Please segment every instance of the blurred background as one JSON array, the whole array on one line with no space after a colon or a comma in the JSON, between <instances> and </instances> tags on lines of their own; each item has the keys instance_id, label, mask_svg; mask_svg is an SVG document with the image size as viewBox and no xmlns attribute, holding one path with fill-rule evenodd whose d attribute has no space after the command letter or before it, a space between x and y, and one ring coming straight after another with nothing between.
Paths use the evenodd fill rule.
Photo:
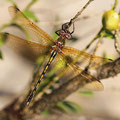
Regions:
<instances>
[{"instance_id":1,"label":"blurred background","mask_svg":"<svg viewBox=\"0 0 120 120\"><path fill-rule=\"evenodd\" d=\"M82 110L80 114L79 119L84 120L85 115L90 117L94 116L94 120L99 120L104 119L115 120L120 119L120 75L115 76L117 77L107 79L102 81L104 87L104 91L96 92L92 96L80 94L79 91L76 92L67 97L67 100L75 102L81 106ZM17 96L19 96L26 86L31 77L33 70L33 64L23 59L11 50L5 46L2 46L1 50L3 55L3 60L0 60L0 109L1 109L11 102ZM39 21L36 24L40 27L46 32L51 36L56 29L60 29L62 24L68 21L83 7L87 0L38 0L30 9L35 15ZM94 0L82 14L79 18L75 24L75 30L74 35L78 40L75 42L69 42L67 45L81 50L85 48L87 44L88 44L101 28L101 21L102 15L105 11L110 9L114 2L114 0ZM102 56L105 52L108 57L117 58L118 56L115 50L114 45L114 41L111 39L103 39L103 42L97 52L96 55ZM5 0L0 0L0 27L4 24L9 22L11 18L8 12L8 7L12 4ZM28 3L32 0L14 0L21 11L28 5ZM20 31L12 28L3 30L22 37L24 37ZM84 15L88 17L87 19L83 19ZM118 8L120 8L120 2L119 0Z\"/></svg>"}]
</instances>

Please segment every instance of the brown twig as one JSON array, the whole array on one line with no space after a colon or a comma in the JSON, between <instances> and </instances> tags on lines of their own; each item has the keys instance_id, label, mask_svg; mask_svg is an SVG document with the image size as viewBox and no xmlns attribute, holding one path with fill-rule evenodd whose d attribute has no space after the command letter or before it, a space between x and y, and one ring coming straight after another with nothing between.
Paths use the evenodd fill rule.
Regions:
<instances>
[{"instance_id":1,"label":"brown twig","mask_svg":"<svg viewBox=\"0 0 120 120\"><path fill-rule=\"evenodd\" d=\"M99 80L111 77L113 77L120 73L120 58L119 58L113 62L109 63L107 63L101 66L97 71L97 77Z\"/></svg>"},{"instance_id":2,"label":"brown twig","mask_svg":"<svg viewBox=\"0 0 120 120\"><path fill-rule=\"evenodd\" d=\"M74 25L74 23L76 20L87 7L92 1L95 1L93 0L89 0L81 10L71 19L68 25L70 27L73 23Z\"/></svg>"},{"instance_id":3,"label":"brown twig","mask_svg":"<svg viewBox=\"0 0 120 120\"><path fill-rule=\"evenodd\" d=\"M78 13L71 19L70 20L70 21L62 25L62 29L70 31L69 30L69 29L71 26L72 24L73 26L73 30L72 34L74 31L74 23L81 14L87 7L92 1L95 1L93 0L89 0Z\"/></svg>"},{"instance_id":4,"label":"brown twig","mask_svg":"<svg viewBox=\"0 0 120 120\"><path fill-rule=\"evenodd\" d=\"M48 95L44 95L40 100L35 103L34 104L31 108L28 109L33 111L32 113L28 112L24 113L23 117L27 118L27 116L32 116L33 118L34 119L33 115L34 116L36 114L33 114L33 112L35 113L39 112L37 111L41 112L47 109L52 109L58 102L63 100L68 96L74 92L87 83L91 82L92 81L88 81L85 77L81 76L81 74L79 75L56 90L52 93ZM97 71L97 79L101 80L106 78L113 77L120 73L120 58L118 58L118 59L112 62L108 63L105 64L99 67ZM0 118L5 118L5 116L9 117L7 115L9 114L4 111L1 111L0 114ZM4 120L6 119L1 119Z\"/></svg>"},{"instance_id":5,"label":"brown twig","mask_svg":"<svg viewBox=\"0 0 120 120\"><path fill-rule=\"evenodd\" d=\"M63 100L68 96L74 92L87 83L91 82L92 81L87 81L87 79L82 76L80 75L82 74L79 75L71 80L67 83L62 86L55 91L49 95L47 95L43 96L43 98L36 102L30 109L37 111L40 111L41 112L46 109L49 109L55 106L58 102ZM104 79L109 77L113 77L118 74L120 73L120 58L118 59L113 62L112 62L105 64L98 68L97 77L99 80Z\"/></svg>"},{"instance_id":6,"label":"brown twig","mask_svg":"<svg viewBox=\"0 0 120 120\"><path fill-rule=\"evenodd\" d=\"M86 75L90 77L89 74L85 73L87 72L82 72L82 74L80 74L77 76L71 79L71 80L64 84L59 88L54 91L50 94L48 95L44 95L41 100L36 101L36 104L35 102L31 108L30 106L30 109L36 111L36 113L38 109L40 112L41 112L45 110L46 109L50 109L55 106L58 102L63 100L69 95L74 92L81 87L82 87L88 83L91 82L96 81L96 79L92 80L94 79L89 79L89 80L85 77L82 76L86 76Z\"/></svg>"}]
</instances>

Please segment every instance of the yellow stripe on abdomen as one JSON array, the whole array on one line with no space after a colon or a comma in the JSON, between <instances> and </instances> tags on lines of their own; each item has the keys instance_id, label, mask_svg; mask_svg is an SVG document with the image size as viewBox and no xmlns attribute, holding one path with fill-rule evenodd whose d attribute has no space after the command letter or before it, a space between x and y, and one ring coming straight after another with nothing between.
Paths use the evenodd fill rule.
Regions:
<instances>
[{"instance_id":1,"label":"yellow stripe on abdomen","mask_svg":"<svg viewBox=\"0 0 120 120\"><path fill-rule=\"evenodd\" d=\"M53 51L53 53L52 53L50 58L42 73L39 77L37 82L36 85L35 85L33 90L28 98L27 103L27 105L29 105L32 99L36 92L36 91L38 88L42 79L44 76L49 66L57 54L57 53Z\"/></svg>"}]
</instances>

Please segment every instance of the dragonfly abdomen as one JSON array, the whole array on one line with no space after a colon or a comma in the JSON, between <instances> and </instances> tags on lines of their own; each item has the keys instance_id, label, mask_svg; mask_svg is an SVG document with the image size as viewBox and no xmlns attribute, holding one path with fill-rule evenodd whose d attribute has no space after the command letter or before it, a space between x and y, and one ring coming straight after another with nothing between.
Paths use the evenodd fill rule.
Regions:
<instances>
[{"instance_id":1,"label":"dragonfly abdomen","mask_svg":"<svg viewBox=\"0 0 120 120\"><path fill-rule=\"evenodd\" d=\"M43 71L41 75L40 75L36 84L34 87L34 88L29 97L27 101L27 105L29 105L36 92L36 91L38 88L42 80L42 79L44 76L51 63L54 59L56 57L57 53L56 51L53 51L51 54L50 58Z\"/></svg>"}]
</instances>

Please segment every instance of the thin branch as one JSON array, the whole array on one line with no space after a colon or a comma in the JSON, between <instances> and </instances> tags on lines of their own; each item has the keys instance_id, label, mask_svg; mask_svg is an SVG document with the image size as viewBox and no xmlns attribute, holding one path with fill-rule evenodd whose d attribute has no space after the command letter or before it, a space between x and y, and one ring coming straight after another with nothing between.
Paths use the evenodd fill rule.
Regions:
<instances>
[{"instance_id":1,"label":"thin branch","mask_svg":"<svg viewBox=\"0 0 120 120\"><path fill-rule=\"evenodd\" d=\"M92 81L87 81L87 79L82 76L80 75L82 74L79 75L63 85L52 93L48 95L45 95L30 108L32 110L34 110L34 112L40 111L41 112L45 110L46 109L50 109L55 106L58 102L63 100L68 96L80 88L87 83L91 82ZM110 77L112 77L120 73L120 58L118 59L113 62L107 63L98 68L97 77L99 80L104 79Z\"/></svg>"},{"instance_id":2,"label":"thin branch","mask_svg":"<svg viewBox=\"0 0 120 120\"><path fill-rule=\"evenodd\" d=\"M37 2L39 0L31 0L31 1L26 7L24 10L25 12L25 10L29 10L31 6Z\"/></svg>"},{"instance_id":3,"label":"thin branch","mask_svg":"<svg viewBox=\"0 0 120 120\"><path fill-rule=\"evenodd\" d=\"M118 58L118 59L110 63L107 63L101 66L97 71L97 77L99 80L111 77L113 77L120 73L120 58Z\"/></svg>"},{"instance_id":4,"label":"thin branch","mask_svg":"<svg viewBox=\"0 0 120 120\"><path fill-rule=\"evenodd\" d=\"M95 79L89 79L89 80L85 77L82 76L86 76L86 75L90 77L89 74L88 74L84 72L81 73L83 74L80 74L64 84L59 88L54 91L50 94L49 95L45 95L39 100L34 103L32 107L30 107L30 109L36 111L36 113L38 109L40 112L41 112L47 109L50 109L55 106L58 102L63 100L69 95L74 92L81 87L82 87L88 83L95 81L97 80Z\"/></svg>"},{"instance_id":5,"label":"thin branch","mask_svg":"<svg viewBox=\"0 0 120 120\"><path fill-rule=\"evenodd\" d=\"M68 96L74 92L87 83L91 82L92 81L87 81L87 79L80 75L79 75L70 81L66 83L62 86L56 90L52 93L48 95L45 95L30 108L28 109L32 111L30 112L31 111L27 112L24 112L24 116L22 116L26 119L27 117L31 118L30 117L34 119L35 115L41 115L37 113L41 112L40 113L45 110L48 109L52 109L52 107L54 107L58 102L63 100ZM100 80L111 77L113 77L120 73L120 58L119 58L113 62L109 63L107 63L98 68L97 73L97 78ZM8 112L2 111L0 113L0 118L2 118L2 120L6 120L6 117L9 118ZM12 110L11 106L10 109L11 110ZM33 113L34 111L34 115Z\"/></svg>"},{"instance_id":6,"label":"thin branch","mask_svg":"<svg viewBox=\"0 0 120 120\"><path fill-rule=\"evenodd\" d=\"M114 4L112 9L115 10L118 4L118 0L115 0Z\"/></svg>"},{"instance_id":7,"label":"thin branch","mask_svg":"<svg viewBox=\"0 0 120 120\"><path fill-rule=\"evenodd\" d=\"M92 1L93 1L95 0L89 0L81 10L71 19L69 23L69 27L72 25L81 14L88 6Z\"/></svg>"}]
</instances>

